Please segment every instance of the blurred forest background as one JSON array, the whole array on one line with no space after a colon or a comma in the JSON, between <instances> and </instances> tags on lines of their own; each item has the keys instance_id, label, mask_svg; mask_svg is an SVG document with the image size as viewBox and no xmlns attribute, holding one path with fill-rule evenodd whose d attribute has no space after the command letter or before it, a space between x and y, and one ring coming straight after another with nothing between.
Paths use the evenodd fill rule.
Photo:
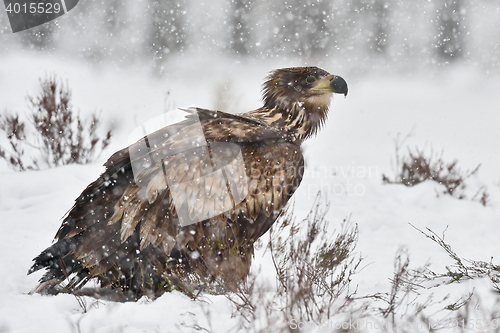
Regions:
<instances>
[{"instance_id":1,"label":"blurred forest background","mask_svg":"<svg viewBox=\"0 0 500 333\"><path fill-rule=\"evenodd\" d=\"M190 54L224 56L260 60L288 57L298 59L304 63L313 63L319 59L331 59L343 66L362 73L377 68L396 71L410 71L465 63L488 73L497 71L500 63L500 2L496 0L414 0L410 1L394 0L216 0L204 2L197 0L175 0L157 1L153 0L123 1L81 0L75 9L57 20L23 32L11 34L5 10L0 15L1 41L0 56L21 50L52 52L80 58L92 63L111 62L119 66L148 62L161 74L163 67L174 57Z\"/></svg>"}]
</instances>

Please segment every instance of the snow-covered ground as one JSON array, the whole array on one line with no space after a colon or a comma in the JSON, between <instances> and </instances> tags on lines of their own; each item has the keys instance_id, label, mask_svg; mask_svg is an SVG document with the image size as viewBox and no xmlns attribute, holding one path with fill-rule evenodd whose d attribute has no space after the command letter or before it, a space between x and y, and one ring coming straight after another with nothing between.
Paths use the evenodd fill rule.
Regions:
<instances>
[{"instance_id":1,"label":"snow-covered ground","mask_svg":"<svg viewBox=\"0 0 500 333\"><path fill-rule=\"evenodd\" d=\"M358 285L358 295L379 292L389 292L395 254L399 248L406 248L411 257L411 267L419 267L430 261L432 269L441 271L452 262L440 248L412 227L410 223L422 230L428 227L440 235L447 227L446 240L461 257L499 263L500 185L499 122L500 78L482 75L462 67L439 73L402 75L376 74L360 76L321 64L324 69L343 76L349 84L349 96L335 96L327 124L317 137L308 141L305 146L307 174L295 196L295 214L302 218L309 210L319 189L329 198L331 206L328 216L331 232L338 230L343 219L350 216L351 221L358 224L360 234L356 252L365 258L362 271L357 274L353 283ZM190 332L194 323L216 332L231 332L240 320L232 315L231 304L222 296L206 296L206 303L191 300L178 292L166 294L154 301L143 299L136 303L116 303L86 298L86 314L73 295L44 296L27 294L36 284L42 272L26 276L32 259L50 244L64 215L82 190L102 172L102 164L112 152L128 144L128 136L136 126L164 112L168 105L213 107L216 85L230 81L231 88L249 110L260 104L260 86L268 71L275 67L286 67L302 64L284 61L265 64L216 62L212 67L198 66L195 59L177 60L163 78L150 78L148 69L142 67L118 69L94 68L66 59L52 59L17 56L3 59L0 65L0 108L26 114L25 95L38 93L38 78L53 72L67 80L73 91L73 102L83 115L100 110L106 125L112 124L117 130L112 144L97 161L89 165L73 165L39 171L19 173L8 169L4 161L0 162L0 332ZM426 182L413 188L382 184L382 174L393 176L394 140L397 135L404 136L413 130L413 134L406 142L409 146L442 152L444 161L458 160L459 168L471 170L481 163L479 172L467 180L467 199L461 200L445 195L436 196L436 190L443 192L438 184ZM486 280L463 283L451 290L456 299L474 288L480 293L482 302L489 304L498 298ZM274 274L268 258L259 251L255 255L254 268L262 267L262 274L274 286ZM490 199L486 207L470 199L482 185L487 187ZM0 144L5 144L5 138L0 136Z\"/></svg>"}]
</instances>

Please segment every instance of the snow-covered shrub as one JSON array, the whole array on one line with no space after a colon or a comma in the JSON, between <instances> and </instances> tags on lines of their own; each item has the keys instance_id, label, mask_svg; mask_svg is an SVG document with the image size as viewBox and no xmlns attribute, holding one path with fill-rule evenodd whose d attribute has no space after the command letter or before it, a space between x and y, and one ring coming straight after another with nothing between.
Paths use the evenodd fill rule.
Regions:
<instances>
[{"instance_id":1,"label":"snow-covered shrub","mask_svg":"<svg viewBox=\"0 0 500 333\"><path fill-rule=\"evenodd\" d=\"M415 152L408 148L408 155L401 158L400 168L395 178L391 181L387 176L383 175L384 182L402 184L411 187L427 180L435 181L445 187L444 193L457 196L460 200L465 196L457 190L465 188L465 180L477 172L479 165L472 171L462 171L457 166L457 161L447 163L443 161L441 157L431 154L427 156L417 148Z\"/></svg>"},{"instance_id":2,"label":"snow-covered shrub","mask_svg":"<svg viewBox=\"0 0 500 333\"><path fill-rule=\"evenodd\" d=\"M484 301L484 294L474 291L463 294L462 290L454 287L464 281L475 279L489 279L494 290L499 291L500 267L490 262L465 259L456 254L442 236L429 229L425 231L413 227L439 246L454 263L444 267L444 271L432 270L429 262L424 266L412 267L408 250L400 248L395 255L393 276L389 278L390 290L381 290L373 294L359 294L354 277L362 268L362 258L355 253L358 237L358 227L345 220L339 232L333 234L326 229L329 220L325 219L329 204L316 201L313 208L305 219L297 222L290 211L284 214L271 231L268 245L276 271L277 284L274 288L260 282L257 273L250 274L247 281L240 284L236 290L225 294L234 307L233 316L240 316L241 322L234 332L322 332L326 328L335 331L369 332L373 327L378 327L377 332L405 332L408 327L424 332L432 332L436 329L470 327L482 320L490 324L491 328L500 328L498 308L481 307L481 312L473 308Z\"/></svg>"},{"instance_id":3,"label":"snow-covered shrub","mask_svg":"<svg viewBox=\"0 0 500 333\"><path fill-rule=\"evenodd\" d=\"M295 220L291 206L273 226L270 232L270 239L266 250L270 251L276 272L277 286L270 289L258 279L258 273L251 273L246 281L242 282L234 292L225 294L235 308L235 315L242 319L240 329L244 331L261 331L259 327L266 327L265 331L288 332L303 325L297 321L306 321L312 325L319 325L338 318L363 317L369 304L357 296L357 287L351 284L354 275L358 273L363 258L354 253L358 239L358 228L347 219L344 220L339 231L335 233L328 231L329 220L325 217L330 204L317 197L309 214L302 220Z\"/></svg>"},{"instance_id":4,"label":"snow-covered shrub","mask_svg":"<svg viewBox=\"0 0 500 333\"><path fill-rule=\"evenodd\" d=\"M472 171L468 170L464 171L457 166L457 161L445 162L441 155L435 154L431 151L428 155L416 147L414 151L408 147L406 156L400 154L401 147L407 138L411 136L411 132L407 136L402 139L398 136L395 140L395 158L394 177L391 178L384 174L382 176L383 182L389 184L401 184L410 187L414 186L426 181L433 181L445 187L442 194L447 194L460 199L466 198L465 190L466 186L465 181L470 177L476 174L480 168L480 164L475 167ZM488 205L489 195L486 187L482 185L471 199L479 202L484 206Z\"/></svg>"},{"instance_id":5,"label":"snow-covered shrub","mask_svg":"<svg viewBox=\"0 0 500 333\"><path fill-rule=\"evenodd\" d=\"M5 133L10 148L6 149L0 143L0 157L6 160L11 168L18 171L35 170L40 168L41 160L47 167L55 167L72 163L83 164L91 162L94 158L97 151L101 151L109 145L112 131L108 130L104 137L100 137L97 131L101 124L98 115L92 113L90 121L82 119L79 114L75 115L71 101L71 90L59 79L53 76L40 80L41 86L41 93L35 97L27 96L29 111L28 120L31 130L18 114L10 114L0 115L0 129ZM26 155L31 155L30 159Z\"/></svg>"}]
</instances>

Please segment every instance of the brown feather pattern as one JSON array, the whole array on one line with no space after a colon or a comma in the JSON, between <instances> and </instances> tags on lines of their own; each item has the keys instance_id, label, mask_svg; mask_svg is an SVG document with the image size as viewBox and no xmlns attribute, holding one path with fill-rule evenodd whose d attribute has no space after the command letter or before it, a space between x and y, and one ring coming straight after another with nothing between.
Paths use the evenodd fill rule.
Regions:
<instances>
[{"instance_id":1,"label":"brown feather pattern","mask_svg":"<svg viewBox=\"0 0 500 333\"><path fill-rule=\"evenodd\" d=\"M175 284L178 288L194 274L203 279L222 279L229 289L248 274L253 252L253 243L267 231L277 218L301 182L304 162L300 146L303 140L316 133L325 120L333 90L327 85L335 77L316 67L279 69L271 73L264 86L264 107L253 111L237 115L197 108L189 109L185 120L150 134L133 145L114 154L105 164L106 171L83 191L66 217L56 235L57 242L39 255L29 273L45 267L47 271L40 281L53 289L70 277L68 288L78 289L92 278L97 278L103 286L111 285L123 291L124 299L134 300L145 294L159 295ZM345 91L334 91L347 94L346 84Z\"/></svg>"}]
</instances>

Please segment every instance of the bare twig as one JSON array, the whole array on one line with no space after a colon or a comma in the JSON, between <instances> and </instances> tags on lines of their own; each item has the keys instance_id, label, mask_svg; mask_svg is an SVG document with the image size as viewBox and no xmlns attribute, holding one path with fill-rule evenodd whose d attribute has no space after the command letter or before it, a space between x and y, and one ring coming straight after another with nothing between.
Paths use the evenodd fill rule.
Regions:
<instances>
[{"instance_id":1,"label":"bare twig","mask_svg":"<svg viewBox=\"0 0 500 333\"><path fill-rule=\"evenodd\" d=\"M71 102L71 92L68 86L53 76L40 80L42 92L36 97L27 96L29 110L28 119L34 130L27 133L27 125L19 119L19 115L10 115L0 116L0 129L4 131L10 146L10 152L0 146L0 157L6 160L11 168L20 171L39 169L39 160L34 157L29 164L24 157L25 153L24 146L29 147L40 153L40 158L49 168L72 163L83 164L91 162L95 157L96 152L105 149L109 144L113 132L109 129L102 139L99 135L100 119L96 114L92 114L89 124L78 115L75 116Z\"/></svg>"}]
</instances>

